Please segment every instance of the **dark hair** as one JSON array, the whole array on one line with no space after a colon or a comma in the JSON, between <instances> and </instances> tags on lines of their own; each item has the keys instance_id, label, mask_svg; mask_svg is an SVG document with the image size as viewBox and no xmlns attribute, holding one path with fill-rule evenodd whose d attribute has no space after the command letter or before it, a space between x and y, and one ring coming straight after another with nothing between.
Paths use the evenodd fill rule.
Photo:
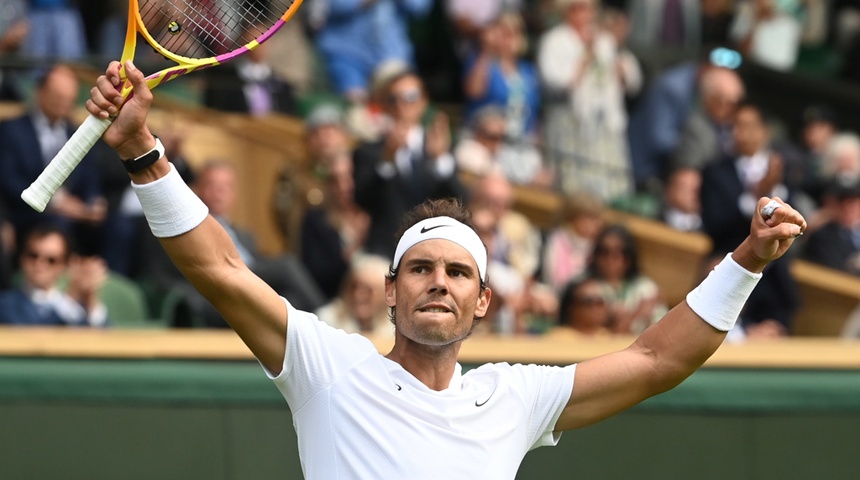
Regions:
<instances>
[{"instance_id":1,"label":"dark hair","mask_svg":"<svg viewBox=\"0 0 860 480\"><path fill-rule=\"evenodd\" d=\"M48 223L43 223L35 226L26 232L23 238L23 242L19 250L19 255L24 255L30 242L40 240L52 235L57 235L62 239L65 251L63 257L66 261L73 251L72 241L65 230L56 225Z\"/></svg>"},{"instance_id":2,"label":"dark hair","mask_svg":"<svg viewBox=\"0 0 860 480\"><path fill-rule=\"evenodd\" d=\"M454 197L448 197L440 199L429 199L414 207L406 213L396 233L395 237L398 241L409 228L425 219L442 216L446 216L458 221L475 230L471 222L471 213L465 205L462 199ZM389 271L385 279L392 282L396 280L398 273L399 265L396 269L392 263L389 267ZM389 312L389 317L393 323L395 316L395 307L390 307ZM487 288L486 280L482 278L480 281L480 286L481 292Z\"/></svg>"},{"instance_id":3,"label":"dark hair","mask_svg":"<svg viewBox=\"0 0 860 480\"><path fill-rule=\"evenodd\" d=\"M597 270L595 260L598 254L601 250L601 245L608 237L618 237L622 243L622 253L628 261L628 268L624 276L624 280L630 280L636 278L639 274L638 256L635 239L632 234L625 226L618 224L612 224L607 226L600 232L595 241L594 246L594 250L590 261L588 270L591 276L598 278L602 278L602 274Z\"/></svg>"},{"instance_id":4,"label":"dark hair","mask_svg":"<svg viewBox=\"0 0 860 480\"><path fill-rule=\"evenodd\" d=\"M558 325L566 325L569 323L570 313L573 306L576 293L578 289L592 279L590 276L581 276L572 279L566 284L561 293L559 299L559 306L557 322Z\"/></svg>"},{"instance_id":5,"label":"dark hair","mask_svg":"<svg viewBox=\"0 0 860 480\"><path fill-rule=\"evenodd\" d=\"M763 124L767 124L769 119L767 112L762 108L762 106L748 98L745 98L738 102L735 108L735 114L740 111L745 109L754 111L758 115L760 119Z\"/></svg>"}]
</instances>

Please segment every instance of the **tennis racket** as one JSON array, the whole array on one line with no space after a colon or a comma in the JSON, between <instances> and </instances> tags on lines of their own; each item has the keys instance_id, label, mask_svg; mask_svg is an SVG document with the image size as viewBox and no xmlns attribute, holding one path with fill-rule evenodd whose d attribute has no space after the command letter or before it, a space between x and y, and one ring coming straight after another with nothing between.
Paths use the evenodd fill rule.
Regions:
<instances>
[{"instance_id":1,"label":"tennis racket","mask_svg":"<svg viewBox=\"0 0 860 480\"><path fill-rule=\"evenodd\" d=\"M227 2L219 0L130 0L127 32L121 62L134 58L138 34L160 54L176 64L145 77L150 89L191 72L221 64L252 50L267 40L293 16L303 0L235 0ZM21 198L36 211L42 212L54 194L113 121L90 115L82 124L34 182L21 194ZM130 81L123 81L117 88L126 102L132 92ZM121 74L124 78L124 65Z\"/></svg>"}]
</instances>

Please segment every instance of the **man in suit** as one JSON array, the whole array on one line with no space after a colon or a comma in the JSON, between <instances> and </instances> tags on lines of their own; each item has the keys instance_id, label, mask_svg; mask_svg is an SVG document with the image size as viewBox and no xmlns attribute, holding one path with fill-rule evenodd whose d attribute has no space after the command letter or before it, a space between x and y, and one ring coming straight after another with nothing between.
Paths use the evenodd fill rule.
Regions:
<instances>
[{"instance_id":1,"label":"man in suit","mask_svg":"<svg viewBox=\"0 0 860 480\"><path fill-rule=\"evenodd\" d=\"M275 71L269 61L270 44L265 42L235 61L216 69L208 69L204 94L204 104L211 108L231 112L246 113L256 116L266 116L274 113L289 114L296 114L296 96L294 88ZM246 34L245 42L254 40L253 36L258 30L251 27Z\"/></svg>"},{"instance_id":2,"label":"man in suit","mask_svg":"<svg viewBox=\"0 0 860 480\"><path fill-rule=\"evenodd\" d=\"M371 224L366 245L368 252L390 257L395 247L395 234L399 221L408 210L428 198L467 197L467 190L456 175L456 164L451 152L451 138L447 116L440 112L428 112L428 101L421 79L412 70L402 69L374 82L378 87L376 95L388 118L388 127L381 140L360 144L354 153L354 168L356 199L359 205L371 215Z\"/></svg>"},{"instance_id":3,"label":"man in suit","mask_svg":"<svg viewBox=\"0 0 860 480\"><path fill-rule=\"evenodd\" d=\"M675 149L669 160L669 171L682 167L701 168L732 153L733 133L732 121L735 110L745 93L745 88L741 79L735 71L721 67L714 67L704 72L699 80L699 99L701 108L693 110L687 118Z\"/></svg>"},{"instance_id":4,"label":"man in suit","mask_svg":"<svg viewBox=\"0 0 860 480\"><path fill-rule=\"evenodd\" d=\"M100 253L98 226L104 218L106 213L106 203L101 194L99 173L95 163L98 147L87 154L48 205L45 213L38 213L20 199L20 195L38 176L73 133L73 126L70 118L79 93L77 76L68 66L58 65L51 68L38 79L34 105L26 114L0 123L0 191L8 209L9 219L15 228L19 241L35 225L46 221L58 225L71 233L77 247L90 254Z\"/></svg>"},{"instance_id":5,"label":"man in suit","mask_svg":"<svg viewBox=\"0 0 860 480\"><path fill-rule=\"evenodd\" d=\"M827 191L834 200L832 220L826 224L812 234L804 247L804 256L811 261L856 275L860 275L860 178L837 178Z\"/></svg>"},{"instance_id":6,"label":"man in suit","mask_svg":"<svg viewBox=\"0 0 860 480\"><path fill-rule=\"evenodd\" d=\"M766 125L762 111L755 104L745 103L739 106L734 116L734 140L736 153L706 166L702 174L701 201L703 229L711 238L713 245L712 258L720 257L733 248L733 242L745 237L756 208L756 200L764 195L778 197L791 202L791 191L784 181L782 157L770 148L770 132ZM743 323L778 322L786 332L790 330L791 320L798 307L798 292L796 284L788 269L790 257L785 257L768 265L768 273L750 297L742 318Z\"/></svg>"}]
</instances>

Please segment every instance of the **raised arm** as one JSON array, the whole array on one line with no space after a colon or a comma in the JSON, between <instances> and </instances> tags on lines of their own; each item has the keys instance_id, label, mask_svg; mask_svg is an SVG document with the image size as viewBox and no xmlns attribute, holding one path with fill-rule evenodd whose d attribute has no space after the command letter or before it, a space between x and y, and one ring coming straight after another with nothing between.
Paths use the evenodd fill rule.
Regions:
<instances>
[{"instance_id":1,"label":"raised arm","mask_svg":"<svg viewBox=\"0 0 860 480\"><path fill-rule=\"evenodd\" d=\"M784 254L799 233L806 229L806 222L799 213L779 199L774 199L781 205L768 220L760 214L754 215L749 236L688 298L670 311L661 321L649 328L629 347L621 351L583 362L577 366L574 387L569 402L556 425L558 431L587 426L620 412L648 398L677 386L703 364L719 347L735 320L746 298L766 264ZM771 200L763 197L758 203L758 212Z\"/></svg>"},{"instance_id":2,"label":"raised arm","mask_svg":"<svg viewBox=\"0 0 860 480\"><path fill-rule=\"evenodd\" d=\"M212 303L265 367L276 375L281 371L284 357L287 320L286 306L277 293L250 271L240 258L228 235L217 221L207 214L205 208L182 181L165 156L151 166L129 176L139 195L143 192L159 200L157 205L140 198L150 225L168 223L167 227L154 228L154 232L173 262L192 284ZM135 88L133 97L118 111L121 98L114 87L119 83L119 62L112 62L104 75L99 77L87 103L88 112L101 118L116 117L103 138L123 159L136 158L153 149L156 141L146 124L146 117L153 97L143 80L144 75L128 61L125 72Z\"/></svg>"}]
</instances>

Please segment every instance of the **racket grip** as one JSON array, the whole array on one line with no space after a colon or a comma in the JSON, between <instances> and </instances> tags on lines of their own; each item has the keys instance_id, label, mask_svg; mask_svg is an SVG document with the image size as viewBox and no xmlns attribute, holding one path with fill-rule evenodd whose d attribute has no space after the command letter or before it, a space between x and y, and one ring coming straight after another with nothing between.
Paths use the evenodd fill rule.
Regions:
<instances>
[{"instance_id":1,"label":"racket grip","mask_svg":"<svg viewBox=\"0 0 860 480\"><path fill-rule=\"evenodd\" d=\"M102 119L89 115L86 119L33 183L21 193L21 198L36 211L43 212L51 198L65 181L80 162L111 124L111 119Z\"/></svg>"}]
</instances>

